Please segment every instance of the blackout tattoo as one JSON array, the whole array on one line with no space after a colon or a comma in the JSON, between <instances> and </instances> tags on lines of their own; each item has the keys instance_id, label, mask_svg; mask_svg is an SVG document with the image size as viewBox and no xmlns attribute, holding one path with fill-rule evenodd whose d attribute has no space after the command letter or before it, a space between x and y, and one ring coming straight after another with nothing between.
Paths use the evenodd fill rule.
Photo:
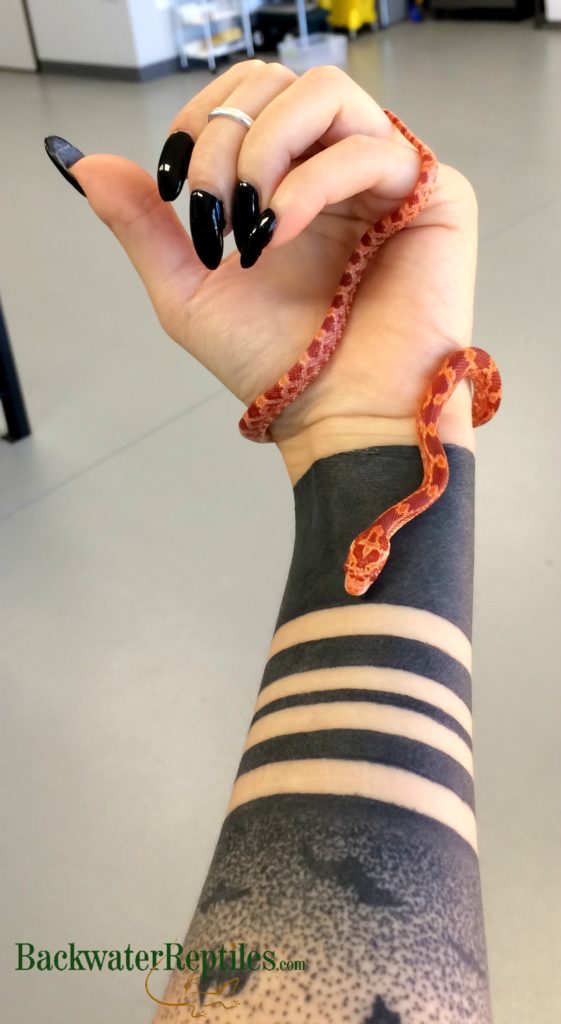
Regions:
<instances>
[{"instance_id":1,"label":"blackout tattoo","mask_svg":"<svg viewBox=\"0 0 561 1024\"><path fill-rule=\"evenodd\" d=\"M266 1010L272 1023L333 1024L409 1024L484 1022L490 1020L484 932L480 910L480 884L477 854L451 829L429 818L391 804L354 798L311 795L284 795L255 800L231 812L224 825L206 883L184 946L189 949L218 948L224 943L244 941L247 948L276 951L278 959L306 961L305 972L241 972L243 987L239 1007L229 1010L225 1018L233 1024L255 1020ZM247 890L237 899L215 900L216 879L228 879L228 890ZM230 970L212 972L212 985L241 973ZM180 1020L180 1011L170 1008L162 1020ZM209 1008L207 1018L213 1022L224 1019Z\"/></svg>"},{"instance_id":2,"label":"blackout tattoo","mask_svg":"<svg viewBox=\"0 0 561 1024\"><path fill-rule=\"evenodd\" d=\"M387 508L416 489L423 477L422 461L417 446L391 445L341 453L316 461L294 486L296 532L292 561L276 627L318 608L350 606L357 604L385 603L424 609L447 619L458 626L471 638L472 622L474 540L473 523L475 459L469 450L453 444L444 444L451 474L449 484L441 498L427 511L400 530L392 539L390 559L373 587L359 599L345 593L342 565L351 541Z\"/></svg>"},{"instance_id":3,"label":"blackout tattoo","mask_svg":"<svg viewBox=\"0 0 561 1024\"><path fill-rule=\"evenodd\" d=\"M240 796L225 821L184 949L219 949L222 945L274 951L278 961L305 961L305 971L215 969L198 987L198 1012L211 1022L294 1024L490 1024L491 1017L478 859L473 838L474 796L471 756L471 675L465 663L439 647L409 637L359 633L293 642L270 657L265 667L255 713L234 788ZM316 462L295 487L296 532L294 552L276 629L314 611L380 603L432 612L471 638L472 608L474 457L468 450L447 444L451 480L441 500L393 538L391 558L375 586L361 599L345 594L342 564L350 541L386 507L415 489L423 475L419 451L413 446L395 446L343 453ZM235 978L240 1003L225 1010L212 1004L208 994ZM160 1009L157 1021L185 1021L185 1009L170 1006ZM184 976L177 972L165 999L180 1001ZM250 793L258 778L258 798Z\"/></svg>"}]
</instances>

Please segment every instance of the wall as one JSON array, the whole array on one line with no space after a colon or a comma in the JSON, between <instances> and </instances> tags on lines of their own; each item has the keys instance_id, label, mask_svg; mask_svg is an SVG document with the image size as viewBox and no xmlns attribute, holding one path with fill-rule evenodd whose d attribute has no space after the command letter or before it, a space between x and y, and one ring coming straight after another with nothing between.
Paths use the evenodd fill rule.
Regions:
<instances>
[{"instance_id":1,"label":"wall","mask_svg":"<svg viewBox=\"0 0 561 1024\"><path fill-rule=\"evenodd\" d=\"M178 53L173 28L172 17L167 0L128 0L129 16L136 49L136 62L140 67L175 57Z\"/></svg>"},{"instance_id":2,"label":"wall","mask_svg":"<svg viewBox=\"0 0 561 1024\"><path fill-rule=\"evenodd\" d=\"M1 15L0 48L0 67L27 70L35 70L36 65L23 7L22 0L0 0L2 8Z\"/></svg>"},{"instance_id":3,"label":"wall","mask_svg":"<svg viewBox=\"0 0 561 1024\"><path fill-rule=\"evenodd\" d=\"M545 0L544 4L546 20L551 21L561 22L561 0Z\"/></svg>"},{"instance_id":4,"label":"wall","mask_svg":"<svg viewBox=\"0 0 561 1024\"><path fill-rule=\"evenodd\" d=\"M94 65L130 69L143 68L177 58L177 49L169 0L27 0L39 61L63 64ZM2 33L7 51L15 51L15 32L8 17L8 31ZM0 0L1 4L15 11L21 4L21 0ZM189 28L185 34L185 39L201 37L201 29ZM255 10L262 0L249 0L248 9Z\"/></svg>"},{"instance_id":5,"label":"wall","mask_svg":"<svg viewBox=\"0 0 561 1024\"><path fill-rule=\"evenodd\" d=\"M127 0L27 0L39 58L45 61L69 62L88 64L134 67L137 63L136 48L130 21ZM154 0L144 0L148 6Z\"/></svg>"}]
</instances>

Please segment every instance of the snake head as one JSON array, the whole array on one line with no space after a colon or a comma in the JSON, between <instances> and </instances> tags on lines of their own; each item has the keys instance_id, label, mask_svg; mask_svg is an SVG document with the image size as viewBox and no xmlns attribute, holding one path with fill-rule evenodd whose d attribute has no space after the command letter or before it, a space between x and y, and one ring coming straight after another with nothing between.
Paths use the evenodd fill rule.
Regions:
<instances>
[{"instance_id":1,"label":"snake head","mask_svg":"<svg viewBox=\"0 0 561 1024\"><path fill-rule=\"evenodd\" d=\"M353 596L363 596L377 579L385 565L390 553L390 541L383 526L378 523L374 524L354 539L351 545L343 568L346 574L345 583L345 591Z\"/></svg>"}]
</instances>

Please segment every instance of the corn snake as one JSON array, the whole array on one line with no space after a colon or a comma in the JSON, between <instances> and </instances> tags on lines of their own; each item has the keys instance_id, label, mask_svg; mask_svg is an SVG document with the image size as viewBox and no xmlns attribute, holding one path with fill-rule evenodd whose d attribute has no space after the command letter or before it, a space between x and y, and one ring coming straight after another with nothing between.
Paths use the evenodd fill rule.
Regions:
<instances>
[{"instance_id":1,"label":"corn snake","mask_svg":"<svg viewBox=\"0 0 561 1024\"><path fill-rule=\"evenodd\" d=\"M437 431L438 419L444 405L460 381L466 377L473 382L472 421L474 426L482 425L495 415L501 400L501 378L494 360L480 348L470 347L455 350L441 364L422 399L416 421L417 434L424 473L421 485L411 494L388 509L352 541L344 565L346 592L354 596L363 596L379 576L389 556L391 538L400 528L430 507L445 491L449 477L448 461ZM270 388L255 399L239 422L239 430L245 438L262 443L273 441L268 429L276 417L312 383L335 350L342 336L357 288L370 259L387 239L410 223L424 208L434 188L438 173L438 161L431 149L414 135L394 113L384 108L384 112L421 155L421 169L415 188L399 208L377 222L364 233L350 256L324 320L311 343L295 364Z\"/></svg>"}]
</instances>

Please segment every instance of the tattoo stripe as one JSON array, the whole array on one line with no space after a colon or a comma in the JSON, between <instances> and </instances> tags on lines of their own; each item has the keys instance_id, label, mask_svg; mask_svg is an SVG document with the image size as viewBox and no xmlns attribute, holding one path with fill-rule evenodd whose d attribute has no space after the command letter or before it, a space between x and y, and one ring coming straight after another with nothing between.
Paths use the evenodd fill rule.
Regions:
<instances>
[{"instance_id":1,"label":"tattoo stripe","mask_svg":"<svg viewBox=\"0 0 561 1024\"><path fill-rule=\"evenodd\" d=\"M279 698L271 701L255 713L251 722L252 726L266 716L279 711L290 708L331 703L345 704L358 702L370 704L389 706L418 713L427 717L459 736L471 751L473 742L466 729L452 716L429 703L410 696L385 691L355 688L340 688L329 690L320 690L295 694Z\"/></svg>"},{"instance_id":2,"label":"tattoo stripe","mask_svg":"<svg viewBox=\"0 0 561 1024\"><path fill-rule=\"evenodd\" d=\"M260 691L280 678L299 672L331 667L364 666L401 669L431 679L449 688L471 709L471 676L465 666L439 649L416 640L390 636L358 636L332 637L296 644L272 656L266 664L261 684Z\"/></svg>"},{"instance_id":3,"label":"tattoo stripe","mask_svg":"<svg viewBox=\"0 0 561 1024\"><path fill-rule=\"evenodd\" d=\"M390 668L376 668L368 666L356 666L339 668L325 668L294 674L279 679L261 691L256 702L256 709L259 710L275 700L296 694L344 688L348 689L353 688L367 690L375 694L380 691L412 697L442 710L459 722L470 736L472 731L472 716L464 702L443 685L413 673Z\"/></svg>"},{"instance_id":4,"label":"tattoo stripe","mask_svg":"<svg viewBox=\"0 0 561 1024\"><path fill-rule=\"evenodd\" d=\"M473 759L471 750L453 731L414 711L369 703L333 702L328 704L287 708L267 715L250 728L244 750L248 750L255 745L289 735L300 735L304 755L307 756L308 736L323 730L358 730L375 734L382 734L421 743L454 759L473 778Z\"/></svg>"},{"instance_id":5,"label":"tattoo stripe","mask_svg":"<svg viewBox=\"0 0 561 1024\"><path fill-rule=\"evenodd\" d=\"M256 744L245 751L241 760L237 777L255 768L277 762L296 762L302 759L319 758L335 761L346 760L388 765L419 775L453 791L474 810L474 794L473 779L463 766L450 756L424 743L404 737L358 729L330 728L315 732L290 734L276 737ZM285 765L287 771L297 771L297 766Z\"/></svg>"},{"instance_id":6,"label":"tattoo stripe","mask_svg":"<svg viewBox=\"0 0 561 1024\"><path fill-rule=\"evenodd\" d=\"M463 630L443 617L428 611L405 606L386 604L359 604L354 606L330 607L302 615L285 623L275 632L271 644L269 657L295 644L313 640L352 635L383 635L399 637L431 644L459 662L471 673L472 663L472 649L470 641Z\"/></svg>"},{"instance_id":7,"label":"tattoo stripe","mask_svg":"<svg viewBox=\"0 0 561 1024\"><path fill-rule=\"evenodd\" d=\"M317 460L294 486L295 518L295 539L293 556L276 627L316 610L345 605L354 608L358 599L344 593L342 563L351 541L386 509L418 487L423 475L422 461L417 445L387 445L339 453ZM471 451L453 444L445 444L450 471L450 482L441 498L421 516L412 521L393 538L390 562L359 604L388 604L428 611L454 624L470 639L472 628L472 603L473 591L475 458Z\"/></svg>"},{"instance_id":8,"label":"tattoo stripe","mask_svg":"<svg viewBox=\"0 0 561 1024\"><path fill-rule=\"evenodd\" d=\"M448 826L464 839L477 852L476 820L473 810L451 790L414 774L385 765L318 759L299 761L297 765L288 765L284 762L268 764L248 772L236 779L227 810L228 814L243 805L258 800L283 794L320 794L326 796L344 796L377 801L410 810Z\"/></svg>"}]
</instances>

